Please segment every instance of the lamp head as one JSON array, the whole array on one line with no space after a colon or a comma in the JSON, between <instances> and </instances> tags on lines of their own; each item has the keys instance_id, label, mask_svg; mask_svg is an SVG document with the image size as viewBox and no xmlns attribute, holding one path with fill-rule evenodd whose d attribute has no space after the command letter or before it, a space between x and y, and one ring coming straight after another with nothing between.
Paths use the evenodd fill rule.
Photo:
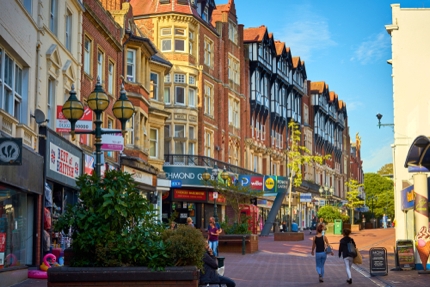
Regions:
<instances>
[{"instance_id":1,"label":"lamp head","mask_svg":"<svg viewBox=\"0 0 430 287\"><path fill-rule=\"evenodd\" d=\"M88 105L92 111L93 110L96 114L102 112L108 108L109 104L109 98L108 96L103 89L100 82L100 77L98 77L97 80L96 86L92 93L89 96L87 101Z\"/></svg>"},{"instance_id":2,"label":"lamp head","mask_svg":"<svg viewBox=\"0 0 430 287\"><path fill-rule=\"evenodd\" d=\"M229 175L225 168L224 167L223 173L222 171L221 177L224 181L225 182L229 177Z\"/></svg>"},{"instance_id":3,"label":"lamp head","mask_svg":"<svg viewBox=\"0 0 430 287\"><path fill-rule=\"evenodd\" d=\"M125 125L128 120L132 117L135 111L133 104L128 100L125 89L124 88L124 84L122 84L121 87L120 96L113 106L112 110L114 114L114 115L121 123L121 128L124 134L125 129Z\"/></svg>"},{"instance_id":4,"label":"lamp head","mask_svg":"<svg viewBox=\"0 0 430 287\"><path fill-rule=\"evenodd\" d=\"M378 120L382 120L380 119L384 116L382 114L378 113L376 116Z\"/></svg>"},{"instance_id":5,"label":"lamp head","mask_svg":"<svg viewBox=\"0 0 430 287\"><path fill-rule=\"evenodd\" d=\"M334 188L331 186L329 190L330 194L333 195L334 193Z\"/></svg>"},{"instance_id":6,"label":"lamp head","mask_svg":"<svg viewBox=\"0 0 430 287\"><path fill-rule=\"evenodd\" d=\"M211 177L211 174L208 172L207 167L205 171L202 175L202 179L207 182Z\"/></svg>"},{"instance_id":7,"label":"lamp head","mask_svg":"<svg viewBox=\"0 0 430 287\"><path fill-rule=\"evenodd\" d=\"M320 195L322 195L324 191L323 187L321 186L320 185L319 191Z\"/></svg>"},{"instance_id":8,"label":"lamp head","mask_svg":"<svg viewBox=\"0 0 430 287\"><path fill-rule=\"evenodd\" d=\"M84 108L82 103L77 99L75 90L74 89L74 84L72 84L69 98L68 99L64 104L62 108L62 112L65 118L69 120L71 124L71 133L73 138L74 138L75 130L75 125L77 121L81 118L84 112Z\"/></svg>"}]
</instances>

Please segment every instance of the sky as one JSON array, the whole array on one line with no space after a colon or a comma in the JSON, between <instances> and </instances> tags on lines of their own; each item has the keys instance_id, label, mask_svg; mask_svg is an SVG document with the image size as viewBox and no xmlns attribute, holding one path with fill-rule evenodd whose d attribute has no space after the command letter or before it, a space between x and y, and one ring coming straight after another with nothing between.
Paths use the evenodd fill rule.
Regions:
<instances>
[{"instance_id":1,"label":"sky","mask_svg":"<svg viewBox=\"0 0 430 287\"><path fill-rule=\"evenodd\" d=\"M391 4L400 4L400 8L430 8L430 0L410 0L406 1L368 0L355 1L349 0L234 0L239 24L243 24L245 29L265 25L276 40L284 42L290 49L293 57L299 56L305 63L308 81L325 81L329 86L329 90L338 94L339 99L346 102L350 140L355 143L356 133L361 137L361 155L364 173L376 172L387 163L392 163L392 154L391 145L394 141L394 132L391 126L378 127L377 113L382 114L381 124L393 124L393 107L391 67L387 62L391 57L391 39L384 26L392 23L392 15ZM225 4L229 0L216 0L216 5Z\"/></svg>"}]
</instances>

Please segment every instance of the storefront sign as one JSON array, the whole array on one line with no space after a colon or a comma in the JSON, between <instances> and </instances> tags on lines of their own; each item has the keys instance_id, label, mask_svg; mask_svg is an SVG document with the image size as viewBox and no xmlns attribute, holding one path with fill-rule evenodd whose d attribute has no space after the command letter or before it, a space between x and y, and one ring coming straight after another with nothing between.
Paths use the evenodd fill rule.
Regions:
<instances>
[{"instance_id":1,"label":"storefront sign","mask_svg":"<svg viewBox=\"0 0 430 287\"><path fill-rule=\"evenodd\" d=\"M312 194L310 193L300 193L300 202L311 202L312 200Z\"/></svg>"},{"instance_id":2,"label":"storefront sign","mask_svg":"<svg viewBox=\"0 0 430 287\"><path fill-rule=\"evenodd\" d=\"M388 274L388 269L387 252L386 248L382 247L372 247L374 248L370 248L369 252L370 262L370 274L373 275L384 275Z\"/></svg>"},{"instance_id":3,"label":"storefront sign","mask_svg":"<svg viewBox=\"0 0 430 287\"><path fill-rule=\"evenodd\" d=\"M76 156L64 149L58 146L51 142L50 145L50 157L49 166L50 170L67 177L74 179L81 174L80 165L80 159Z\"/></svg>"},{"instance_id":4,"label":"storefront sign","mask_svg":"<svg viewBox=\"0 0 430 287\"><path fill-rule=\"evenodd\" d=\"M113 134L103 134L102 137L102 141L101 150L104 151L119 151L119 152L123 151L124 147L124 138L121 133L117 133ZM102 129L105 131L109 131L109 129Z\"/></svg>"},{"instance_id":5,"label":"storefront sign","mask_svg":"<svg viewBox=\"0 0 430 287\"><path fill-rule=\"evenodd\" d=\"M89 107L85 107L84 109L84 113L80 120L77 121L75 125L75 131L92 131L93 123L92 121L93 117L93 112ZM70 132L71 130L71 125L69 120L65 118L61 110L62 110L62 106L57 106L57 108L56 113L57 111L56 120L56 132Z\"/></svg>"},{"instance_id":6,"label":"storefront sign","mask_svg":"<svg viewBox=\"0 0 430 287\"><path fill-rule=\"evenodd\" d=\"M217 202L218 203L226 203L226 199L222 194L218 193ZM216 192L209 192L208 196L209 196L208 200L209 202L213 202L214 200L214 193Z\"/></svg>"},{"instance_id":7,"label":"storefront sign","mask_svg":"<svg viewBox=\"0 0 430 287\"><path fill-rule=\"evenodd\" d=\"M277 176L277 192L284 192L288 190L288 178L283 176Z\"/></svg>"},{"instance_id":8,"label":"storefront sign","mask_svg":"<svg viewBox=\"0 0 430 287\"><path fill-rule=\"evenodd\" d=\"M132 174L133 179L137 182L142 183L153 186L153 175L145 172L141 171L125 166L124 167L124 172L128 172L128 173Z\"/></svg>"},{"instance_id":9,"label":"storefront sign","mask_svg":"<svg viewBox=\"0 0 430 287\"><path fill-rule=\"evenodd\" d=\"M0 233L0 266L3 266L4 264L5 255L6 239L6 233Z\"/></svg>"},{"instance_id":10,"label":"storefront sign","mask_svg":"<svg viewBox=\"0 0 430 287\"><path fill-rule=\"evenodd\" d=\"M172 187L191 186L199 186L197 187L205 186L205 182L202 178L202 174L207 170L202 167L197 167L175 166L164 166L163 169L166 173L167 179L171 180Z\"/></svg>"},{"instance_id":11,"label":"storefront sign","mask_svg":"<svg viewBox=\"0 0 430 287\"><path fill-rule=\"evenodd\" d=\"M264 192L275 192L276 190L276 176L271 176L267 175L265 176L264 177Z\"/></svg>"},{"instance_id":12,"label":"storefront sign","mask_svg":"<svg viewBox=\"0 0 430 287\"><path fill-rule=\"evenodd\" d=\"M22 165L22 138L0 138L0 165Z\"/></svg>"},{"instance_id":13,"label":"storefront sign","mask_svg":"<svg viewBox=\"0 0 430 287\"><path fill-rule=\"evenodd\" d=\"M179 189L174 189L173 192L173 200L177 200L182 201L186 200L201 201L206 201L206 192L204 191L199 191Z\"/></svg>"},{"instance_id":14,"label":"storefront sign","mask_svg":"<svg viewBox=\"0 0 430 287\"><path fill-rule=\"evenodd\" d=\"M414 245L412 240L397 240L396 245L396 250L398 258L398 263L400 268L405 269L413 269L415 266L414 249Z\"/></svg>"}]
</instances>

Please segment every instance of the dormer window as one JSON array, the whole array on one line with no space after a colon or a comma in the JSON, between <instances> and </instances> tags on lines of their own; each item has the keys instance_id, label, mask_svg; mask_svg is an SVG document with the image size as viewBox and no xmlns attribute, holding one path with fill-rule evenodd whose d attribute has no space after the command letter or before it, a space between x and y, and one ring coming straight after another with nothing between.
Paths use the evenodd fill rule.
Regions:
<instances>
[{"instance_id":1,"label":"dormer window","mask_svg":"<svg viewBox=\"0 0 430 287\"><path fill-rule=\"evenodd\" d=\"M207 22L209 22L209 12L207 7L205 7L202 14L202 19Z\"/></svg>"}]
</instances>

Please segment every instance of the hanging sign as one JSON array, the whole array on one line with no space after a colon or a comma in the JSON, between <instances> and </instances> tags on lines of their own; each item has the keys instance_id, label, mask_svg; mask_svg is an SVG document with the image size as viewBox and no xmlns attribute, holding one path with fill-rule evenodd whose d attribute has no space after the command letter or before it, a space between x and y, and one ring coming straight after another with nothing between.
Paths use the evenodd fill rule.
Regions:
<instances>
[{"instance_id":1,"label":"hanging sign","mask_svg":"<svg viewBox=\"0 0 430 287\"><path fill-rule=\"evenodd\" d=\"M0 165L22 165L22 138L0 138Z\"/></svg>"},{"instance_id":2,"label":"hanging sign","mask_svg":"<svg viewBox=\"0 0 430 287\"><path fill-rule=\"evenodd\" d=\"M89 107L85 107L83 116L76 122L75 127L75 131L92 131L93 124L92 119L93 121L93 112ZM69 120L65 118L62 112L62 106L58 105L56 111L56 132L70 132L71 130L71 124Z\"/></svg>"},{"instance_id":3,"label":"hanging sign","mask_svg":"<svg viewBox=\"0 0 430 287\"><path fill-rule=\"evenodd\" d=\"M58 146L51 142L50 145L50 157L49 168L50 170L67 177L73 179L77 177L81 174L79 162L80 161L79 157L75 156L70 152Z\"/></svg>"}]
</instances>

